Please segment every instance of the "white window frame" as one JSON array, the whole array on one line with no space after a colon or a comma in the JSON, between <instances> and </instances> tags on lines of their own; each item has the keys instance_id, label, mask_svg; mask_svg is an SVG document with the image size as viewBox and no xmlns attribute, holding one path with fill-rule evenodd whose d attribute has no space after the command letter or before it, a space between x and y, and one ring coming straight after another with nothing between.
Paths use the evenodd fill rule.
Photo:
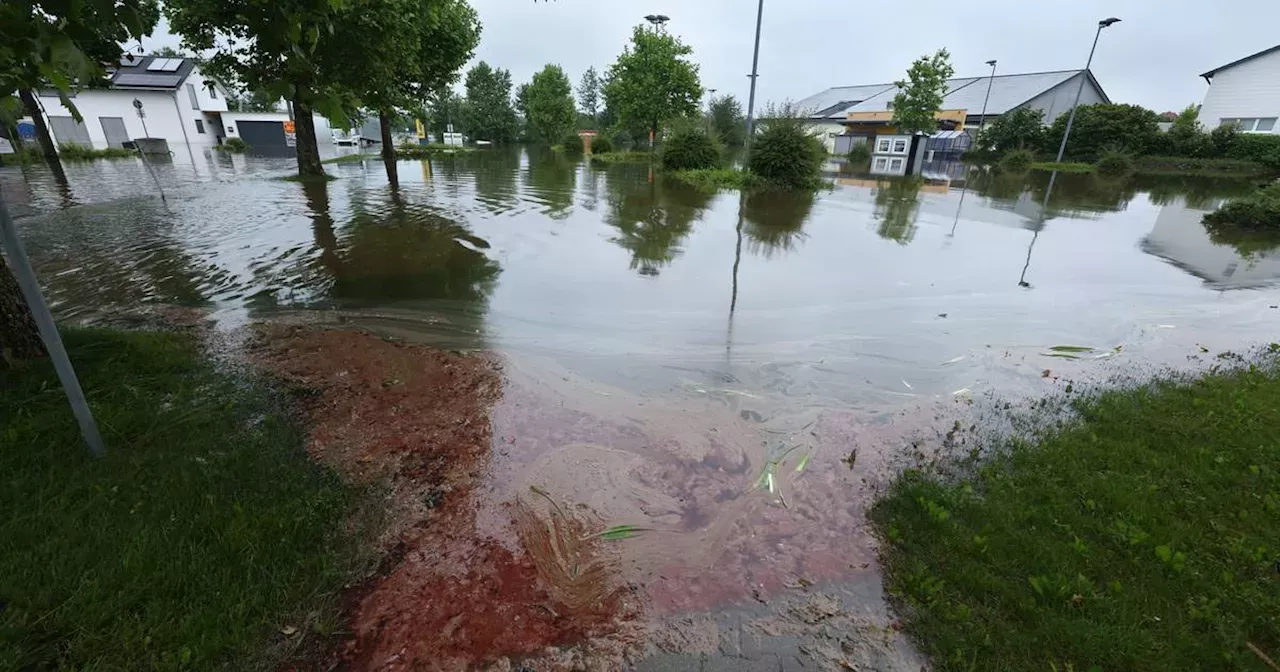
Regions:
<instances>
[{"instance_id":1,"label":"white window frame","mask_svg":"<svg viewBox=\"0 0 1280 672\"><path fill-rule=\"evenodd\" d=\"M889 138L877 139L877 153L889 153L891 146L891 139Z\"/></svg>"},{"instance_id":2,"label":"white window frame","mask_svg":"<svg viewBox=\"0 0 1280 672\"><path fill-rule=\"evenodd\" d=\"M888 160L884 157L879 157L875 159L874 166L875 170L887 170Z\"/></svg>"},{"instance_id":3,"label":"white window frame","mask_svg":"<svg viewBox=\"0 0 1280 672\"><path fill-rule=\"evenodd\" d=\"M1265 134L1274 133L1278 117L1264 117L1260 118L1220 118L1220 126L1234 125L1240 133L1261 133ZM1259 130L1258 127L1263 121L1271 121L1271 128L1264 130Z\"/></svg>"},{"instance_id":4,"label":"white window frame","mask_svg":"<svg viewBox=\"0 0 1280 672\"><path fill-rule=\"evenodd\" d=\"M889 170L895 172L903 170L905 160L901 158L892 158L889 163Z\"/></svg>"},{"instance_id":5,"label":"white window frame","mask_svg":"<svg viewBox=\"0 0 1280 672\"><path fill-rule=\"evenodd\" d=\"M892 153L897 154L905 154L908 150L908 142L904 139L894 139Z\"/></svg>"}]
</instances>

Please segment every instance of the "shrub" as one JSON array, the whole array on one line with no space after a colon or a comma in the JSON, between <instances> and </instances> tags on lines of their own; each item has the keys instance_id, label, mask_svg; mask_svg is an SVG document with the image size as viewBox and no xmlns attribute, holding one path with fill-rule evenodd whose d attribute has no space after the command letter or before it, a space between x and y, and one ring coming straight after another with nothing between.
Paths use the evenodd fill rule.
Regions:
<instances>
[{"instance_id":1,"label":"shrub","mask_svg":"<svg viewBox=\"0 0 1280 672\"><path fill-rule=\"evenodd\" d=\"M584 150L584 139L575 132L571 132L565 135L561 143L562 148L565 154L574 155L581 154Z\"/></svg>"},{"instance_id":2,"label":"shrub","mask_svg":"<svg viewBox=\"0 0 1280 672\"><path fill-rule=\"evenodd\" d=\"M612 143L616 149L623 151L630 151L634 146L634 141L630 133L626 130L621 130L613 135Z\"/></svg>"},{"instance_id":3,"label":"shrub","mask_svg":"<svg viewBox=\"0 0 1280 672\"><path fill-rule=\"evenodd\" d=\"M852 163L859 164L865 163L871 158L871 148L869 142L854 144L847 155L847 159Z\"/></svg>"},{"instance_id":4,"label":"shrub","mask_svg":"<svg viewBox=\"0 0 1280 672\"><path fill-rule=\"evenodd\" d=\"M1133 159L1127 154L1123 152L1114 150L1107 150L1099 159L1096 164L1097 170L1099 174L1107 176L1117 176L1127 174L1133 170Z\"/></svg>"},{"instance_id":5,"label":"shrub","mask_svg":"<svg viewBox=\"0 0 1280 672\"><path fill-rule=\"evenodd\" d=\"M603 154L612 152L614 148L612 143L607 136L601 135L592 138L592 154Z\"/></svg>"},{"instance_id":6,"label":"shrub","mask_svg":"<svg viewBox=\"0 0 1280 672\"><path fill-rule=\"evenodd\" d=\"M1035 161L1035 156L1030 150L1024 149L1017 149L1008 152L1001 158L999 165L1004 171L1012 173L1023 173L1027 172Z\"/></svg>"},{"instance_id":7,"label":"shrub","mask_svg":"<svg viewBox=\"0 0 1280 672\"><path fill-rule=\"evenodd\" d=\"M752 141L748 168L757 175L780 186L791 188L812 189L820 185L820 176L826 153L824 145L813 133L804 119L786 116L765 120L762 130Z\"/></svg>"},{"instance_id":8,"label":"shrub","mask_svg":"<svg viewBox=\"0 0 1280 672\"><path fill-rule=\"evenodd\" d=\"M137 151L114 147L99 149L77 144L61 144L58 149L59 156L64 160L75 161L86 161L105 158L128 158L137 156Z\"/></svg>"},{"instance_id":9,"label":"shrub","mask_svg":"<svg viewBox=\"0 0 1280 672\"><path fill-rule=\"evenodd\" d=\"M691 170L713 168L720 163L720 148L717 141L702 128L685 128L672 133L663 145L661 159L662 167L669 170Z\"/></svg>"},{"instance_id":10,"label":"shrub","mask_svg":"<svg viewBox=\"0 0 1280 672\"><path fill-rule=\"evenodd\" d=\"M1160 132L1158 126L1159 116L1151 110L1134 105L1101 103L1081 106L1077 109L1071 135L1067 144L1065 156L1073 158L1098 158L1106 149L1115 149L1133 154L1145 153L1148 147L1159 142ZM1045 140L1047 148L1056 149L1060 144L1070 114L1062 114L1054 120Z\"/></svg>"},{"instance_id":11,"label":"shrub","mask_svg":"<svg viewBox=\"0 0 1280 672\"><path fill-rule=\"evenodd\" d=\"M234 153L244 153L248 148L247 143L242 139L238 137L231 137L225 139L222 144L218 148L219 150Z\"/></svg>"},{"instance_id":12,"label":"shrub","mask_svg":"<svg viewBox=\"0 0 1280 672\"><path fill-rule=\"evenodd\" d=\"M1248 196L1229 201L1214 212L1204 216L1203 224L1211 240L1216 243L1232 245L1244 255L1280 246L1280 183L1275 183Z\"/></svg>"},{"instance_id":13,"label":"shrub","mask_svg":"<svg viewBox=\"0 0 1280 672\"><path fill-rule=\"evenodd\" d=\"M982 131L977 140L976 149L994 154L999 154L1018 149L1028 149L1034 151L1044 146L1046 131L1043 120L1043 111L1030 108L1019 108L994 120Z\"/></svg>"},{"instance_id":14,"label":"shrub","mask_svg":"<svg viewBox=\"0 0 1280 672\"><path fill-rule=\"evenodd\" d=\"M1234 125L1222 125L1210 132L1210 140L1216 155L1223 156L1227 155L1239 133Z\"/></svg>"},{"instance_id":15,"label":"shrub","mask_svg":"<svg viewBox=\"0 0 1280 672\"><path fill-rule=\"evenodd\" d=\"M1275 170L1280 170L1280 135L1268 134L1250 134L1235 133L1226 152L1227 158L1255 161Z\"/></svg>"}]
</instances>

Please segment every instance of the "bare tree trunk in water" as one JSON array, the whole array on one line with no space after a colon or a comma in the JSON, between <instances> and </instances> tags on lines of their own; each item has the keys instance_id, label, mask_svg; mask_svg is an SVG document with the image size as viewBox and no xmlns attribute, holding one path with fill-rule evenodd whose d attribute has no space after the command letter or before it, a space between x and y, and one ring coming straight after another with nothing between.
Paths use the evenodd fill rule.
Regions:
<instances>
[{"instance_id":1,"label":"bare tree trunk in water","mask_svg":"<svg viewBox=\"0 0 1280 672\"><path fill-rule=\"evenodd\" d=\"M5 263L3 257L0 257L0 371L12 367L16 362L45 356L45 350L36 325L29 309L21 293L19 285Z\"/></svg>"},{"instance_id":2,"label":"bare tree trunk in water","mask_svg":"<svg viewBox=\"0 0 1280 672\"><path fill-rule=\"evenodd\" d=\"M382 147L381 152L386 172L390 185L394 188L398 188L398 173L396 163L397 157L391 131L391 117L387 111L379 111L379 122Z\"/></svg>"},{"instance_id":3,"label":"bare tree trunk in water","mask_svg":"<svg viewBox=\"0 0 1280 672\"><path fill-rule=\"evenodd\" d=\"M37 132L37 137L46 162L49 166L55 177L59 182L65 184L67 180L50 132L46 124L39 105L33 92L29 89L20 89L19 96L25 108L27 113L32 119Z\"/></svg>"},{"instance_id":4,"label":"bare tree trunk in water","mask_svg":"<svg viewBox=\"0 0 1280 672\"><path fill-rule=\"evenodd\" d=\"M313 114L309 101L304 101L300 91L293 101L295 115L296 149L298 168L298 176L303 177L318 177L325 175L319 154Z\"/></svg>"}]
</instances>

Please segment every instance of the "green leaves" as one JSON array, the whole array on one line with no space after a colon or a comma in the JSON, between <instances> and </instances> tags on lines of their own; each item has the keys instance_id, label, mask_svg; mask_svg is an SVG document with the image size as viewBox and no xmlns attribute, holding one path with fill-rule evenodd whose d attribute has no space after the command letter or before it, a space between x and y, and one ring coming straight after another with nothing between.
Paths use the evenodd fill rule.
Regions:
<instances>
[{"instance_id":1,"label":"green leaves","mask_svg":"<svg viewBox=\"0 0 1280 672\"><path fill-rule=\"evenodd\" d=\"M573 130L576 117L571 85L567 76L559 65L549 64L533 76L532 81L527 87L522 87L521 97L528 124L537 138L548 144L560 141L567 134Z\"/></svg>"},{"instance_id":2,"label":"green leaves","mask_svg":"<svg viewBox=\"0 0 1280 672\"><path fill-rule=\"evenodd\" d=\"M903 134L922 133L931 134L937 131L938 125L935 115L939 110L947 90L946 82L955 72L949 61L949 52L945 49L940 49L935 54L917 59L907 71L907 80L895 83L902 90L893 98L894 112L893 122Z\"/></svg>"},{"instance_id":3,"label":"green leaves","mask_svg":"<svg viewBox=\"0 0 1280 672\"><path fill-rule=\"evenodd\" d=\"M664 31L646 29L638 26L634 29L631 43L611 66L604 91L607 108L615 112L623 124L654 129L661 122L672 118L698 115L702 93L697 65L685 58L692 54L692 49Z\"/></svg>"}]
</instances>

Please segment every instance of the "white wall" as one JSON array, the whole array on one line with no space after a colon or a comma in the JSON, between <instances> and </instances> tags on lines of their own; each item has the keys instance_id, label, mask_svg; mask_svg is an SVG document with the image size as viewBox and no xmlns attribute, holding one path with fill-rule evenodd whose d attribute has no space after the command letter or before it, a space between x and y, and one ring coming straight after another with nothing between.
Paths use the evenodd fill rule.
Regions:
<instances>
[{"instance_id":1,"label":"white wall","mask_svg":"<svg viewBox=\"0 0 1280 672\"><path fill-rule=\"evenodd\" d=\"M131 139L147 136L165 138L171 146L188 143L198 146L215 144L215 136L206 128L206 134L197 134L194 119L204 119L204 114L191 109L185 90L178 89L176 102L174 92L115 89L101 90L82 90L71 99L82 116L91 141L95 149L108 147L100 117L118 117L122 119ZM48 97L41 95L40 99L47 116L71 116L70 111L64 107L57 97ZM146 133L132 103L135 98L142 102L145 114Z\"/></svg>"},{"instance_id":2,"label":"white wall","mask_svg":"<svg viewBox=\"0 0 1280 672\"><path fill-rule=\"evenodd\" d=\"M835 142L832 134L838 135L844 132L845 128L839 123L832 121L816 121L810 120L810 126L812 131L817 134L819 138L823 143L828 153L834 152L834 146Z\"/></svg>"},{"instance_id":3,"label":"white wall","mask_svg":"<svg viewBox=\"0 0 1280 672\"><path fill-rule=\"evenodd\" d=\"M1202 105L1199 120L1208 130L1218 127L1222 118L1249 118L1280 117L1280 51L1276 51L1219 72L1212 77L1211 84ZM1280 134L1280 122L1271 131Z\"/></svg>"},{"instance_id":4,"label":"white wall","mask_svg":"<svg viewBox=\"0 0 1280 672\"><path fill-rule=\"evenodd\" d=\"M1081 77L1085 77L1084 73L1080 73L1064 81L1021 106L1045 111L1044 124L1052 124L1057 117L1069 112L1074 101ZM1079 105L1088 105L1106 102L1099 90L1086 78L1080 99Z\"/></svg>"}]
</instances>

